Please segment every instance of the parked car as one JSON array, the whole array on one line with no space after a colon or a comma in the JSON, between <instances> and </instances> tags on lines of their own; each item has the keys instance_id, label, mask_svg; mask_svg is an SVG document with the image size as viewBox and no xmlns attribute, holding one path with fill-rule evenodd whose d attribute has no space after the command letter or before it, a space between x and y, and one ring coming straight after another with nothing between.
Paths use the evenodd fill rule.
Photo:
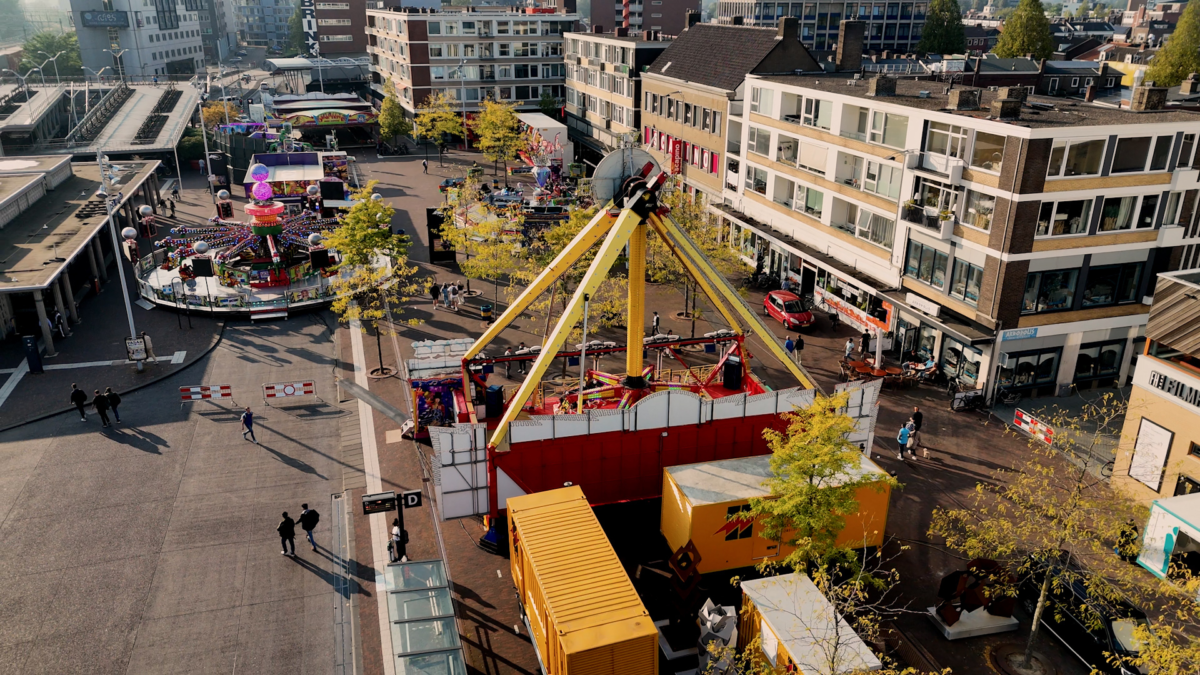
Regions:
<instances>
[{"instance_id":1,"label":"parked car","mask_svg":"<svg viewBox=\"0 0 1200 675\"><path fill-rule=\"evenodd\" d=\"M464 179L460 177L452 177L444 180L439 184L439 192L446 192L452 189L456 189L464 183Z\"/></svg>"},{"instance_id":2,"label":"parked car","mask_svg":"<svg viewBox=\"0 0 1200 675\"><path fill-rule=\"evenodd\" d=\"M789 330L799 329L813 324L815 320L811 311L800 297L789 291L778 290L769 292L764 299L764 314L780 321Z\"/></svg>"},{"instance_id":3,"label":"parked car","mask_svg":"<svg viewBox=\"0 0 1200 675\"><path fill-rule=\"evenodd\" d=\"M1130 666L1115 666L1110 663L1108 654L1133 658L1141 649L1134 637L1136 627L1147 623L1146 614L1124 599L1100 598L1090 593L1080 570L1078 578L1064 579L1062 584L1051 583L1041 621L1042 626L1056 638L1086 666L1106 675L1135 675L1147 673L1149 669ZM1020 584L1018 597L1021 608L1032 617L1035 611L1045 570L1040 570L1028 575Z\"/></svg>"}]
</instances>

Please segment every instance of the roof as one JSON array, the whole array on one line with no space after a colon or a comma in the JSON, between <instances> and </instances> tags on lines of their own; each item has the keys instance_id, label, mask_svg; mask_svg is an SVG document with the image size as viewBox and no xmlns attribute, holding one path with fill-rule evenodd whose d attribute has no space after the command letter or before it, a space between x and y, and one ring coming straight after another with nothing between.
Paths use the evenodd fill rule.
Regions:
<instances>
[{"instance_id":1,"label":"roof","mask_svg":"<svg viewBox=\"0 0 1200 675\"><path fill-rule=\"evenodd\" d=\"M745 27L702 23L693 25L682 33L649 67L648 72L733 92L743 83L746 74L752 71L778 43L776 28Z\"/></svg>"},{"instance_id":2,"label":"roof","mask_svg":"<svg viewBox=\"0 0 1200 675\"><path fill-rule=\"evenodd\" d=\"M1200 493L1195 493L1154 500L1153 505L1165 510L1193 527L1200 527Z\"/></svg>"},{"instance_id":3,"label":"roof","mask_svg":"<svg viewBox=\"0 0 1200 675\"><path fill-rule=\"evenodd\" d=\"M741 590L753 602L758 613L777 639L796 663L800 671L809 675L839 675L846 673L881 670L881 662L806 575L794 573L785 575L741 582ZM831 672L830 660L837 664L837 673Z\"/></svg>"},{"instance_id":4,"label":"roof","mask_svg":"<svg viewBox=\"0 0 1200 675\"><path fill-rule=\"evenodd\" d=\"M1014 72L1035 73L1039 72L1039 64L1031 59L1020 57L1022 58L984 58L978 62L978 72L983 73ZM972 68L975 62L968 60L968 68Z\"/></svg>"},{"instance_id":5,"label":"roof","mask_svg":"<svg viewBox=\"0 0 1200 675\"><path fill-rule=\"evenodd\" d=\"M269 175L266 182L295 181L319 181L325 176L322 164L311 164L309 165L289 165L269 166ZM245 177L244 184L248 185L255 182L247 172Z\"/></svg>"},{"instance_id":6,"label":"roof","mask_svg":"<svg viewBox=\"0 0 1200 675\"><path fill-rule=\"evenodd\" d=\"M770 475L770 455L756 456L673 466L665 469L692 506L715 504L768 496L770 492L761 485ZM871 460L864 456L858 470L831 484L833 486L845 480L875 473L886 476L885 472Z\"/></svg>"},{"instance_id":7,"label":"roof","mask_svg":"<svg viewBox=\"0 0 1200 675\"><path fill-rule=\"evenodd\" d=\"M619 36L612 32L606 33L596 33L584 31L564 32L564 37L570 37L583 40L592 39L601 39L611 41L617 41L625 43L631 43L635 49L640 48L645 48L656 47L665 49L673 40L673 38L659 35L657 40L647 40L640 36Z\"/></svg>"}]
</instances>

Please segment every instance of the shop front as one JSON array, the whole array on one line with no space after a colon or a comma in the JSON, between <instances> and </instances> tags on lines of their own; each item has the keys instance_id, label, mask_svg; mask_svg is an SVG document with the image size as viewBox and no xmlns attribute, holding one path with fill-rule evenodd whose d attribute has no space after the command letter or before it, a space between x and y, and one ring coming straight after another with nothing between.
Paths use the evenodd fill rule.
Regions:
<instances>
[{"instance_id":1,"label":"shop front","mask_svg":"<svg viewBox=\"0 0 1200 675\"><path fill-rule=\"evenodd\" d=\"M932 359L947 380L957 379L963 388L983 388L986 384L991 345L994 341L994 335L987 327L950 313L943 307L915 293L894 290L884 296L896 307L895 334L893 357L905 362L924 362Z\"/></svg>"},{"instance_id":2,"label":"shop front","mask_svg":"<svg viewBox=\"0 0 1200 675\"><path fill-rule=\"evenodd\" d=\"M1019 391L1026 397L1063 396L1074 390L1085 390L1118 385L1128 378L1136 351L1144 342L1144 324L1095 328L1096 322L1079 322L1069 324L1002 330L997 351L997 384L1007 389ZM1145 320L1130 316L1131 321Z\"/></svg>"}]
</instances>

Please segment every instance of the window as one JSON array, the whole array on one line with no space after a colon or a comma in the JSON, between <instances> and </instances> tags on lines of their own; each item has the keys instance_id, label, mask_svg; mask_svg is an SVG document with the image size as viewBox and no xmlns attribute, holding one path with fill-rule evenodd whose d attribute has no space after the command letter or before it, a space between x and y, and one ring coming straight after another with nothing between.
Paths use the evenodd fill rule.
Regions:
<instances>
[{"instance_id":1,"label":"window","mask_svg":"<svg viewBox=\"0 0 1200 675\"><path fill-rule=\"evenodd\" d=\"M1091 209L1094 202L1090 199L1052 203L1044 203L1041 208L1036 232L1037 236L1054 236L1086 234L1089 226Z\"/></svg>"},{"instance_id":2,"label":"window","mask_svg":"<svg viewBox=\"0 0 1200 675\"><path fill-rule=\"evenodd\" d=\"M908 117L904 116L881 112L873 112L872 123L869 138L870 142L896 148L904 148L907 134Z\"/></svg>"},{"instance_id":3,"label":"window","mask_svg":"<svg viewBox=\"0 0 1200 675\"><path fill-rule=\"evenodd\" d=\"M940 289L944 288L948 259L947 254L925 245L914 239L909 239L908 256L905 271L906 275L922 281Z\"/></svg>"},{"instance_id":4,"label":"window","mask_svg":"<svg viewBox=\"0 0 1200 675\"><path fill-rule=\"evenodd\" d=\"M780 134L777 146L776 161L794 166L798 159L799 141L795 138Z\"/></svg>"},{"instance_id":5,"label":"window","mask_svg":"<svg viewBox=\"0 0 1200 675\"><path fill-rule=\"evenodd\" d=\"M1051 177L1066 176L1082 176L1099 174L1104 152L1105 140L1098 140L1070 141L1062 140L1054 142L1049 162L1047 176Z\"/></svg>"},{"instance_id":6,"label":"window","mask_svg":"<svg viewBox=\"0 0 1200 675\"><path fill-rule=\"evenodd\" d=\"M1167 168L1173 136L1123 138L1118 140L1111 172L1116 173L1149 171L1159 171ZM1146 165L1149 158L1149 166Z\"/></svg>"},{"instance_id":7,"label":"window","mask_svg":"<svg viewBox=\"0 0 1200 675\"><path fill-rule=\"evenodd\" d=\"M892 249L894 234L894 221L883 216L864 210L860 210L858 220L858 227L857 236L885 248Z\"/></svg>"},{"instance_id":8,"label":"window","mask_svg":"<svg viewBox=\"0 0 1200 675\"><path fill-rule=\"evenodd\" d=\"M869 109L847 104L843 106L841 127L839 132L841 136L864 142L867 140L867 136L869 117Z\"/></svg>"},{"instance_id":9,"label":"window","mask_svg":"<svg viewBox=\"0 0 1200 675\"><path fill-rule=\"evenodd\" d=\"M1023 298L1022 314L1030 314L1070 310L1073 304L1078 274L1078 270L1059 270L1057 271L1035 272L1027 275L1026 290Z\"/></svg>"},{"instance_id":10,"label":"window","mask_svg":"<svg viewBox=\"0 0 1200 675\"><path fill-rule=\"evenodd\" d=\"M1184 134L1182 140L1180 154L1177 163L1177 167L1187 168L1191 167L1196 143L1196 134Z\"/></svg>"},{"instance_id":11,"label":"window","mask_svg":"<svg viewBox=\"0 0 1200 675\"><path fill-rule=\"evenodd\" d=\"M732 506L727 508L727 533L725 539L727 541L735 541L741 539L747 539L752 536L753 524L753 519L748 516L741 515L750 510L750 506L748 505Z\"/></svg>"},{"instance_id":12,"label":"window","mask_svg":"<svg viewBox=\"0 0 1200 675\"><path fill-rule=\"evenodd\" d=\"M1074 377L1075 382L1094 379L1113 378L1117 376L1121 366L1126 339L1081 344L1076 363Z\"/></svg>"},{"instance_id":13,"label":"window","mask_svg":"<svg viewBox=\"0 0 1200 675\"><path fill-rule=\"evenodd\" d=\"M966 204L962 222L966 225L986 231L990 229L990 224L995 207L996 197L970 189L966 194Z\"/></svg>"},{"instance_id":14,"label":"window","mask_svg":"<svg viewBox=\"0 0 1200 675\"><path fill-rule=\"evenodd\" d=\"M900 168L869 160L862 186L863 190L894 200L898 199L899 195L902 172Z\"/></svg>"},{"instance_id":15,"label":"window","mask_svg":"<svg viewBox=\"0 0 1200 675\"><path fill-rule=\"evenodd\" d=\"M712 117L712 112L708 109L704 107L702 114L702 120L701 127L702 129L711 133L719 133L719 129L713 127L711 123Z\"/></svg>"},{"instance_id":16,"label":"window","mask_svg":"<svg viewBox=\"0 0 1200 675\"><path fill-rule=\"evenodd\" d=\"M766 89L758 87L752 87L751 102L751 112L767 115L771 114L772 108L773 90Z\"/></svg>"},{"instance_id":17,"label":"window","mask_svg":"<svg viewBox=\"0 0 1200 675\"><path fill-rule=\"evenodd\" d=\"M429 35L438 35L442 34L440 22L432 21L434 22L428 22L427 27Z\"/></svg>"},{"instance_id":18,"label":"window","mask_svg":"<svg viewBox=\"0 0 1200 675\"><path fill-rule=\"evenodd\" d=\"M745 185L746 189L764 195L766 194L766 186L767 174L764 169L759 168L748 165L746 180Z\"/></svg>"},{"instance_id":19,"label":"window","mask_svg":"<svg viewBox=\"0 0 1200 675\"><path fill-rule=\"evenodd\" d=\"M1129 229L1133 226L1135 207L1139 197L1133 196L1115 197L1106 198L1103 203L1099 228L1099 232L1109 232Z\"/></svg>"},{"instance_id":20,"label":"window","mask_svg":"<svg viewBox=\"0 0 1200 675\"><path fill-rule=\"evenodd\" d=\"M751 126L748 132L747 149L751 152L765 156L770 156L770 131Z\"/></svg>"},{"instance_id":21,"label":"window","mask_svg":"<svg viewBox=\"0 0 1200 675\"><path fill-rule=\"evenodd\" d=\"M1182 192L1170 192L1162 221L1163 226L1179 224L1178 220L1182 196Z\"/></svg>"},{"instance_id":22,"label":"window","mask_svg":"<svg viewBox=\"0 0 1200 675\"><path fill-rule=\"evenodd\" d=\"M1000 172L1002 166L1002 159L1006 137L984 132L976 132L974 144L971 155L971 166L988 171Z\"/></svg>"},{"instance_id":23,"label":"window","mask_svg":"<svg viewBox=\"0 0 1200 675\"><path fill-rule=\"evenodd\" d=\"M798 184L794 209L800 211L815 218L820 219L823 211L823 193L820 191L802 184Z\"/></svg>"},{"instance_id":24,"label":"window","mask_svg":"<svg viewBox=\"0 0 1200 675\"><path fill-rule=\"evenodd\" d=\"M795 193L795 183L777 174L774 179L774 183L772 195L772 200L776 203L784 206L790 209L793 207L793 197Z\"/></svg>"},{"instance_id":25,"label":"window","mask_svg":"<svg viewBox=\"0 0 1200 675\"><path fill-rule=\"evenodd\" d=\"M343 26L353 24L351 19L318 19L318 25L323 26Z\"/></svg>"},{"instance_id":26,"label":"window","mask_svg":"<svg viewBox=\"0 0 1200 675\"><path fill-rule=\"evenodd\" d=\"M1094 307L1136 302L1140 299L1137 296L1143 266L1143 262L1093 267L1088 270L1082 302L1082 307Z\"/></svg>"},{"instance_id":27,"label":"window","mask_svg":"<svg viewBox=\"0 0 1200 675\"><path fill-rule=\"evenodd\" d=\"M973 305L977 305L983 272L982 268L962 260L955 259L950 295Z\"/></svg>"},{"instance_id":28,"label":"window","mask_svg":"<svg viewBox=\"0 0 1200 675\"><path fill-rule=\"evenodd\" d=\"M804 111L802 121L802 125L811 126L826 130L831 129L832 105L830 102L817 99L807 98L804 101Z\"/></svg>"},{"instance_id":29,"label":"window","mask_svg":"<svg viewBox=\"0 0 1200 675\"><path fill-rule=\"evenodd\" d=\"M946 335L943 340L941 359L941 366L944 373L951 378L957 377L964 382L971 385L976 384L979 375L982 357L982 351L959 342Z\"/></svg>"},{"instance_id":30,"label":"window","mask_svg":"<svg viewBox=\"0 0 1200 675\"><path fill-rule=\"evenodd\" d=\"M966 132L962 127L938 122L930 122L926 148L927 152L942 155L949 157L962 158L965 152L966 138Z\"/></svg>"},{"instance_id":31,"label":"window","mask_svg":"<svg viewBox=\"0 0 1200 675\"><path fill-rule=\"evenodd\" d=\"M824 176L828 162L827 156L829 152L827 148L805 141L800 144L797 167Z\"/></svg>"},{"instance_id":32,"label":"window","mask_svg":"<svg viewBox=\"0 0 1200 675\"><path fill-rule=\"evenodd\" d=\"M1055 382L1061 347L1054 347L1045 349L1003 354L1001 360L1002 365L999 370L998 379L1001 386L1016 388L1036 386L1042 384L1050 384Z\"/></svg>"}]
</instances>

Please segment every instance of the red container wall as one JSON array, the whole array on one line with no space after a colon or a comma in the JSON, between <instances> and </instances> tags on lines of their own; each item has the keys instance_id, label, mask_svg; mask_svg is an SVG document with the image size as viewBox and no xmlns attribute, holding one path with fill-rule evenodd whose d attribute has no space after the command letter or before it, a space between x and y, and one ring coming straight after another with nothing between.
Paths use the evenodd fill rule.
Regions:
<instances>
[{"instance_id":1,"label":"red container wall","mask_svg":"<svg viewBox=\"0 0 1200 675\"><path fill-rule=\"evenodd\" d=\"M530 493L560 488L568 482L581 487L593 505L660 497L663 483L662 472L665 467L699 462L768 454L770 450L762 434L766 428L784 429L786 425L778 415L760 415L755 417L719 420L700 425L689 425L629 432L615 432L511 444L511 452L497 454L496 462L525 492Z\"/></svg>"}]
</instances>

